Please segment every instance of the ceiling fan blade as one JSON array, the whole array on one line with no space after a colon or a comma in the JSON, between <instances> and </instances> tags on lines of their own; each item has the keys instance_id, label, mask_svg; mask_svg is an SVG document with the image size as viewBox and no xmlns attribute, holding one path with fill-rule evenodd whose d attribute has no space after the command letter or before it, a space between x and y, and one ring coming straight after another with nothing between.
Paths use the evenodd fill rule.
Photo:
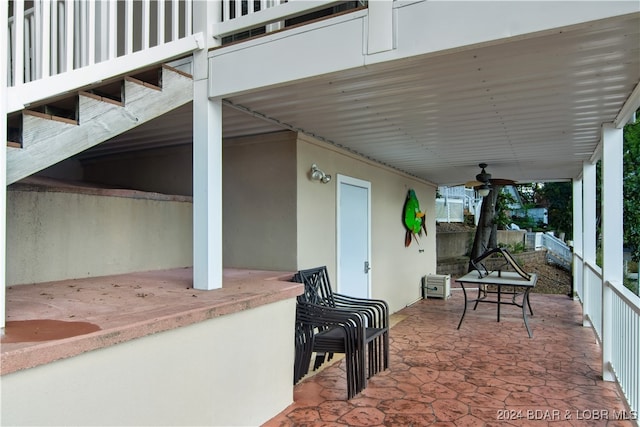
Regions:
<instances>
[{"instance_id":1,"label":"ceiling fan blade","mask_svg":"<svg viewBox=\"0 0 640 427\"><path fill-rule=\"evenodd\" d=\"M490 181L491 185L505 186L506 185L514 185L515 183L515 181L514 180L506 179L501 179L497 178L495 179L491 179Z\"/></svg>"},{"instance_id":2,"label":"ceiling fan blade","mask_svg":"<svg viewBox=\"0 0 640 427\"><path fill-rule=\"evenodd\" d=\"M479 181L475 180L473 181L469 181L464 184L464 186L468 188L472 188L483 185L483 183Z\"/></svg>"}]
</instances>

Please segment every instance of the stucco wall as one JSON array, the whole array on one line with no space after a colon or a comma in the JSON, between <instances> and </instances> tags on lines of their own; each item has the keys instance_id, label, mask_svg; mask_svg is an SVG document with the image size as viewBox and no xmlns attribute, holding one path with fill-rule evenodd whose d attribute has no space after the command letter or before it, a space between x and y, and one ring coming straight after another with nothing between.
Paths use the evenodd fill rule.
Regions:
<instances>
[{"instance_id":1,"label":"stucco wall","mask_svg":"<svg viewBox=\"0 0 640 427\"><path fill-rule=\"evenodd\" d=\"M475 236L475 231L464 231L462 232L438 232L436 237L437 243L437 259L441 260L469 255ZM499 245L507 245L524 244L526 235L526 231L522 230L497 230L497 241Z\"/></svg>"},{"instance_id":2,"label":"stucco wall","mask_svg":"<svg viewBox=\"0 0 640 427\"><path fill-rule=\"evenodd\" d=\"M177 426L196 425L239 426L260 425L288 406L293 400L293 342L291 334L295 310L295 299L289 299L116 345L3 376L1 383L2 394L0 424L13 426L36 425L96 426L171 425ZM269 325L269 334L256 334L256 325Z\"/></svg>"},{"instance_id":3,"label":"stucco wall","mask_svg":"<svg viewBox=\"0 0 640 427\"><path fill-rule=\"evenodd\" d=\"M296 271L296 201L295 132L282 132L253 137L225 139L223 149L223 266L229 267L291 271Z\"/></svg>"},{"instance_id":4,"label":"stucco wall","mask_svg":"<svg viewBox=\"0 0 640 427\"><path fill-rule=\"evenodd\" d=\"M300 134L297 145L298 213L298 265L299 269L327 265L334 288L340 285L336 283L336 179L325 185L309 179L310 164L315 163L327 173L332 175L341 174L370 182L372 206L371 220L372 236L371 272L372 276L372 297L387 300L393 313L421 298L420 280L425 274L436 273L435 216L435 186L368 161L325 143ZM422 210L426 211L428 236L419 238L419 245L414 241L408 248L404 247L405 230L401 221L403 205L409 188L415 189Z\"/></svg>"},{"instance_id":5,"label":"stucco wall","mask_svg":"<svg viewBox=\"0 0 640 427\"><path fill-rule=\"evenodd\" d=\"M180 145L182 146L158 148L108 156L82 161L84 181L101 183L144 191L167 194L193 196L193 173L192 160L193 154L192 145Z\"/></svg>"},{"instance_id":6,"label":"stucco wall","mask_svg":"<svg viewBox=\"0 0 640 427\"><path fill-rule=\"evenodd\" d=\"M192 202L157 200L150 198L119 197L54 191L44 188L32 191L11 189L7 193L7 285L23 284L138 271L192 266Z\"/></svg>"}]
</instances>

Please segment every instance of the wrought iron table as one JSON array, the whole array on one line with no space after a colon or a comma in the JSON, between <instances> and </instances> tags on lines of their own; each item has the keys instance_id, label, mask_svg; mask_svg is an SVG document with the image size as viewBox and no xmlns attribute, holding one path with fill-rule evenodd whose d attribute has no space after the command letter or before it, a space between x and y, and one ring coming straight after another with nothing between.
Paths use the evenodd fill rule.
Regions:
<instances>
[{"instance_id":1,"label":"wrought iron table","mask_svg":"<svg viewBox=\"0 0 640 427\"><path fill-rule=\"evenodd\" d=\"M468 302L475 302L474 307L474 311L477 307L478 303L492 303L497 304L497 321L500 322L500 308L501 304L515 305L522 308L522 312L524 323L530 338L532 338L532 334L527 321L526 307L532 316L533 314L529 300L529 293L534 287L537 281L537 274L530 274L528 279L524 278L516 272L504 271L494 271L486 275L480 275L477 271L473 271L455 280L460 283L464 294L465 301L463 313L458 325L457 329L459 329L464 319L466 313ZM478 285L478 297L474 300L468 301L465 284L473 284ZM502 301L502 294L512 295L511 301ZM497 294L497 299L487 299L488 294ZM522 303L517 303L515 298L522 294ZM498 290L488 290L486 285L495 286ZM511 290L503 290L503 288L511 288Z\"/></svg>"}]
</instances>

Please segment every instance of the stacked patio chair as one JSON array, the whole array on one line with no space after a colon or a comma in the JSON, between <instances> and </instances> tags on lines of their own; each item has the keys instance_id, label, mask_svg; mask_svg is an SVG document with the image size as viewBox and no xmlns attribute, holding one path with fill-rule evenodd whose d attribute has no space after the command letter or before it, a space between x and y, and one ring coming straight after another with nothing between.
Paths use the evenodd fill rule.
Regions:
<instances>
[{"instance_id":1,"label":"stacked patio chair","mask_svg":"<svg viewBox=\"0 0 640 427\"><path fill-rule=\"evenodd\" d=\"M294 384L298 382L309 370L312 353L344 353L346 361L347 399L351 399L366 387L366 379L364 365L365 330L362 317L354 312L298 301L296 312L296 321L299 334L296 337L296 352L294 372L295 379Z\"/></svg>"},{"instance_id":2,"label":"stacked patio chair","mask_svg":"<svg viewBox=\"0 0 640 427\"><path fill-rule=\"evenodd\" d=\"M293 280L304 284L304 294L298 297L296 331L296 354L294 370L294 385L308 372L313 352L315 354L314 371L326 361L331 359L334 353L344 353L347 361L347 371L348 399L366 388L366 379L379 372L388 368L389 350L389 314L387 302L380 300L357 298L332 292L327 271L324 266L300 271L295 275Z\"/></svg>"}]
</instances>

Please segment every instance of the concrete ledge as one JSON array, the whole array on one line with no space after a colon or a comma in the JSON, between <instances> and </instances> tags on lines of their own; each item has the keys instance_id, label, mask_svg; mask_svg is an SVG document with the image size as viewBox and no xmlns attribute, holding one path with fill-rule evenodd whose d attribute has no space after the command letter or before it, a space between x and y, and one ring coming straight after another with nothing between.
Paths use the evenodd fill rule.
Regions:
<instances>
[{"instance_id":1,"label":"concrete ledge","mask_svg":"<svg viewBox=\"0 0 640 427\"><path fill-rule=\"evenodd\" d=\"M292 273L268 271L225 269L222 289L203 291L192 289L192 268L184 268L52 282L29 285L12 286L7 289L7 325L2 341L0 375L4 375L146 336L261 306L294 297L302 293L302 285L288 281ZM99 326L99 331L66 338L41 342L15 342L11 321L38 320L60 320L70 322L86 322Z\"/></svg>"}]
</instances>

